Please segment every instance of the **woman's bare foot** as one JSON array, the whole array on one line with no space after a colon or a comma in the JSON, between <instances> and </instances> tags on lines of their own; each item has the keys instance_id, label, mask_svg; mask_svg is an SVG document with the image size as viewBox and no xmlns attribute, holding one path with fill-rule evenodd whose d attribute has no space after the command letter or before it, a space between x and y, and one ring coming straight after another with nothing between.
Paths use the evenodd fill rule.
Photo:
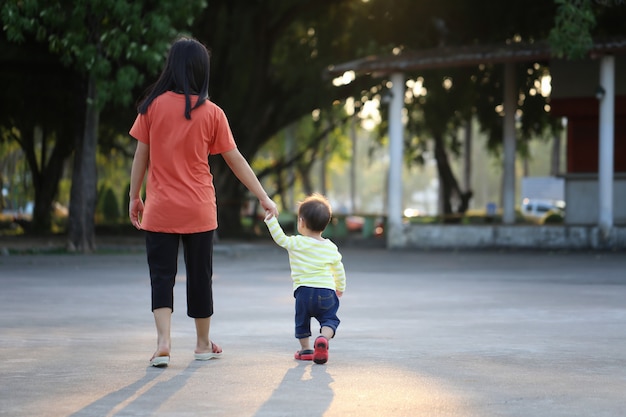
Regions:
<instances>
[{"instance_id":1,"label":"woman's bare foot","mask_svg":"<svg viewBox=\"0 0 626 417\"><path fill-rule=\"evenodd\" d=\"M222 353L222 348L218 345L215 343L211 341L206 345L197 345L197 346L194 352L197 354L208 353L213 353L217 354Z\"/></svg>"},{"instance_id":2,"label":"woman's bare foot","mask_svg":"<svg viewBox=\"0 0 626 417\"><path fill-rule=\"evenodd\" d=\"M195 351L194 356L196 360L207 360L220 357L222 353L222 348L218 345L209 340L209 346L197 347Z\"/></svg>"},{"instance_id":3,"label":"woman's bare foot","mask_svg":"<svg viewBox=\"0 0 626 417\"><path fill-rule=\"evenodd\" d=\"M154 354L150 360L150 365L156 367L165 367L169 365L170 358L170 354L169 351L161 350L158 349Z\"/></svg>"}]
</instances>

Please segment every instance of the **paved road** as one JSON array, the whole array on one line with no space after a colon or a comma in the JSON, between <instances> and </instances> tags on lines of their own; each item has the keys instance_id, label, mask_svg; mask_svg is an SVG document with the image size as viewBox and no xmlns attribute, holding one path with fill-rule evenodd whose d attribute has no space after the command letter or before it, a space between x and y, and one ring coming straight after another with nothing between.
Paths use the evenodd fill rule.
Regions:
<instances>
[{"instance_id":1,"label":"paved road","mask_svg":"<svg viewBox=\"0 0 626 417\"><path fill-rule=\"evenodd\" d=\"M193 321L185 316L183 267L177 284L171 367L164 369L148 368L148 360L155 346L146 263L142 252L99 255L0 255L0 416L22 417L71 416L192 416L265 417L275 416L378 417L448 416L461 417L511 416L522 417L624 416L626 412L626 257L623 253L391 252L381 249L343 249L349 284L340 308L341 326L331 345L329 362L325 365L298 362L291 358L298 345L292 334L293 309L286 252L270 244L216 247L214 292L217 301L211 336L225 348L223 358L203 363L193 361L194 334Z\"/></svg>"}]
</instances>

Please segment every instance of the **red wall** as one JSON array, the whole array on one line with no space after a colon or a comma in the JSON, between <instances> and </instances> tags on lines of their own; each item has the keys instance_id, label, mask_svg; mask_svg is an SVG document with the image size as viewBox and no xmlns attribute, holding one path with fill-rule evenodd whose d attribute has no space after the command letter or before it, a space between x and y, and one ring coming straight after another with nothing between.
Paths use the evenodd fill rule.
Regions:
<instances>
[{"instance_id":1,"label":"red wall","mask_svg":"<svg viewBox=\"0 0 626 417\"><path fill-rule=\"evenodd\" d=\"M594 98L565 98L551 100L551 115L568 118L567 145L567 173L598 173L598 144L599 128L598 123L599 101ZM615 106L614 172L626 172L626 96L616 97Z\"/></svg>"}]
</instances>

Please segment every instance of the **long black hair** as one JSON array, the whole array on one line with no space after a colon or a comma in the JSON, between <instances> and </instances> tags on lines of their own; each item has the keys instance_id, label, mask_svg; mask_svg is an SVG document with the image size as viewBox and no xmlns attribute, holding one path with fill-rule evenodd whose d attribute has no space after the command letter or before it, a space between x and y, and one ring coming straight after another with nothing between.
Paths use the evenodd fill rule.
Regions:
<instances>
[{"instance_id":1,"label":"long black hair","mask_svg":"<svg viewBox=\"0 0 626 417\"><path fill-rule=\"evenodd\" d=\"M145 114L148 108L154 99L167 91L172 91L185 94L185 119L191 119L191 111L204 103L208 98L209 71L210 65L210 52L203 44L193 38L179 37L171 46L163 69L158 79L148 90L144 99L140 101L137 109L140 114ZM192 108L190 95L199 96Z\"/></svg>"}]
</instances>

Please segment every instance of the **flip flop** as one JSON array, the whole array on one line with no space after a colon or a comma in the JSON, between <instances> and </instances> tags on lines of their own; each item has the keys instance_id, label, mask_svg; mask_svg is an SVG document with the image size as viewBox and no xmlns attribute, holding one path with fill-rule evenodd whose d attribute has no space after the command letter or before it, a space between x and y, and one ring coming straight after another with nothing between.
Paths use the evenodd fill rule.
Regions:
<instances>
[{"instance_id":1,"label":"flip flop","mask_svg":"<svg viewBox=\"0 0 626 417\"><path fill-rule=\"evenodd\" d=\"M317 364L323 364L327 362L328 358L328 351L329 347L327 338L323 336L319 336L315 339L314 346L314 350L313 361Z\"/></svg>"},{"instance_id":2,"label":"flip flop","mask_svg":"<svg viewBox=\"0 0 626 417\"><path fill-rule=\"evenodd\" d=\"M201 361L205 361L218 358L222 356L222 352L208 352L206 353L194 353L194 356L195 360ZM211 347L213 351L215 349L215 345L211 340Z\"/></svg>"},{"instance_id":3,"label":"flip flop","mask_svg":"<svg viewBox=\"0 0 626 417\"><path fill-rule=\"evenodd\" d=\"M294 354L294 358L297 360L309 361L313 360L313 356L314 352L312 349L307 349L298 351Z\"/></svg>"},{"instance_id":4,"label":"flip flop","mask_svg":"<svg viewBox=\"0 0 626 417\"><path fill-rule=\"evenodd\" d=\"M154 367L167 367L169 364L170 360L170 356L153 356L150 361L150 365Z\"/></svg>"}]
</instances>

